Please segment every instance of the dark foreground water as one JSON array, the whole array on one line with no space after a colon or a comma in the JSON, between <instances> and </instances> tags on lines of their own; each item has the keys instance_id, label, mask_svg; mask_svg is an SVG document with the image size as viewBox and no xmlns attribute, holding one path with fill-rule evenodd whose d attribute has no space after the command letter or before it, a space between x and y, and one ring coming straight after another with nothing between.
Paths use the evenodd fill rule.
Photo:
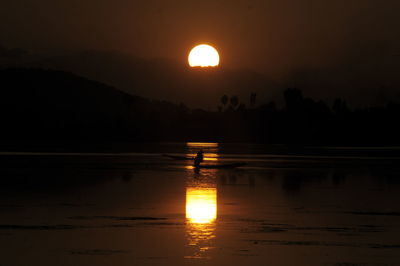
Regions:
<instances>
[{"instance_id":1,"label":"dark foreground water","mask_svg":"<svg viewBox=\"0 0 400 266\"><path fill-rule=\"evenodd\" d=\"M125 154L45 154L1 153L0 184L0 266L29 265L264 265L400 265L400 159L396 157L384 158L385 150L341 149L331 148L309 156L273 154L255 145L229 145L189 143L185 144L160 144L159 148L153 146L148 152ZM217 164L231 162L247 162L246 167L220 170L210 169L194 170L189 161L176 161L163 157L162 153L192 156L200 147L206 151L206 164ZM337 150L344 153L337 157ZM392 155L394 150L386 152Z\"/></svg>"}]
</instances>

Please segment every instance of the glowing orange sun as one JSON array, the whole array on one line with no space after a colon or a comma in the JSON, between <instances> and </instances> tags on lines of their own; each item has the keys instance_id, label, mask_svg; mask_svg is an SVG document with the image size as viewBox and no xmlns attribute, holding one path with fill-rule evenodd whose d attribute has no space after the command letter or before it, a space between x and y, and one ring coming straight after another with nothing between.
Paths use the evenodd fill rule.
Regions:
<instances>
[{"instance_id":1,"label":"glowing orange sun","mask_svg":"<svg viewBox=\"0 0 400 266\"><path fill-rule=\"evenodd\" d=\"M191 67L215 67L219 65L220 59L218 51L213 47L209 45L205 44L201 44L196 46L190 51L188 58L188 62Z\"/></svg>"}]
</instances>

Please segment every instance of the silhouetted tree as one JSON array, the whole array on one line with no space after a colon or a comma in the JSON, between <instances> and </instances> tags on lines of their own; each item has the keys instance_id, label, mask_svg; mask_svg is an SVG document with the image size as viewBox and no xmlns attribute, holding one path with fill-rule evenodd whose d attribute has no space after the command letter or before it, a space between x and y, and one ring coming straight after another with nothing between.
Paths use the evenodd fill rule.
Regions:
<instances>
[{"instance_id":1,"label":"silhouetted tree","mask_svg":"<svg viewBox=\"0 0 400 266\"><path fill-rule=\"evenodd\" d=\"M238 96L232 96L230 99L230 103L233 109L237 109L235 108L237 107L239 103L239 99Z\"/></svg>"},{"instance_id":2,"label":"silhouetted tree","mask_svg":"<svg viewBox=\"0 0 400 266\"><path fill-rule=\"evenodd\" d=\"M332 109L336 115L337 114L342 115L348 113L349 109L348 109L346 101L345 101L340 98L336 98L332 107Z\"/></svg>"},{"instance_id":3,"label":"silhouetted tree","mask_svg":"<svg viewBox=\"0 0 400 266\"><path fill-rule=\"evenodd\" d=\"M227 95L223 95L220 100L221 104L222 102L223 107L226 107L227 104L229 99Z\"/></svg>"},{"instance_id":4,"label":"silhouetted tree","mask_svg":"<svg viewBox=\"0 0 400 266\"><path fill-rule=\"evenodd\" d=\"M256 103L256 99L257 95L256 93L251 93L250 100L250 106L253 107L254 107Z\"/></svg>"},{"instance_id":5,"label":"silhouetted tree","mask_svg":"<svg viewBox=\"0 0 400 266\"><path fill-rule=\"evenodd\" d=\"M288 88L288 89L284 91L284 96L287 110L295 110L300 108L302 104L303 100L303 96L301 91L299 89L295 88Z\"/></svg>"}]
</instances>

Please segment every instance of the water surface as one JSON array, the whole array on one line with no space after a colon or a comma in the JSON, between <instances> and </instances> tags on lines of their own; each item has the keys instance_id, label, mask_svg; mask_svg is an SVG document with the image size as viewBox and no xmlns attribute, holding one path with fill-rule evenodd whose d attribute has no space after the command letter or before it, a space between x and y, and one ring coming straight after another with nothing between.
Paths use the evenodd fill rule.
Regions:
<instances>
[{"instance_id":1,"label":"water surface","mask_svg":"<svg viewBox=\"0 0 400 266\"><path fill-rule=\"evenodd\" d=\"M372 153L351 149L339 155L335 152L315 153L306 155L274 153L256 145L203 143L161 144L146 151L118 154L2 153L0 200L0 265L235 265L400 265L400 168L399 159L394 156L382 156L383 151ZM247 166L235 169L194 169L189 161L177 161L162 157L163 153L192 157L200 148L205 150L206 164L246 162Z\"/></svg>"}]
</instances>

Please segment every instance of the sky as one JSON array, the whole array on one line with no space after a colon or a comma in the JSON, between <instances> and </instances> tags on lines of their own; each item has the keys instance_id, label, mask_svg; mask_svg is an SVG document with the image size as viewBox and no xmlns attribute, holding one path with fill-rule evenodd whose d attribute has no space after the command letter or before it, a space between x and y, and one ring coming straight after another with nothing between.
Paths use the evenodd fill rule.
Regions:
<instances>
[{"instance_id":1,"label":"sky","mask_svg":"<svg viewBox=\"0 0 400 266\"><path fill-rule=\"evenodd\" d=\"M188 51L196 44L206 42L214 45L220 52L222 66L233 68L251 69L278 79L302 79L304 72L311 73L321 79L321 71L326 70L334 76L342 75L342 80L347 80L349 76L342 73L355 70L358 76L365 76L388 69L393 73L400 70L400 21L397 14L400 9L400 0L340 0L332 1L310 0L205 0L201 1L185 0L149 0L143 1L111 0L3 0L0 9L0 45L12 48L18 47L36 52L45 52L79 50L115 50L146 58L167 58L186 63ZM381 73L375 78L376 86L393 86L383 82L396 75L382 77Z\"/></svg>"}]
</instances>

